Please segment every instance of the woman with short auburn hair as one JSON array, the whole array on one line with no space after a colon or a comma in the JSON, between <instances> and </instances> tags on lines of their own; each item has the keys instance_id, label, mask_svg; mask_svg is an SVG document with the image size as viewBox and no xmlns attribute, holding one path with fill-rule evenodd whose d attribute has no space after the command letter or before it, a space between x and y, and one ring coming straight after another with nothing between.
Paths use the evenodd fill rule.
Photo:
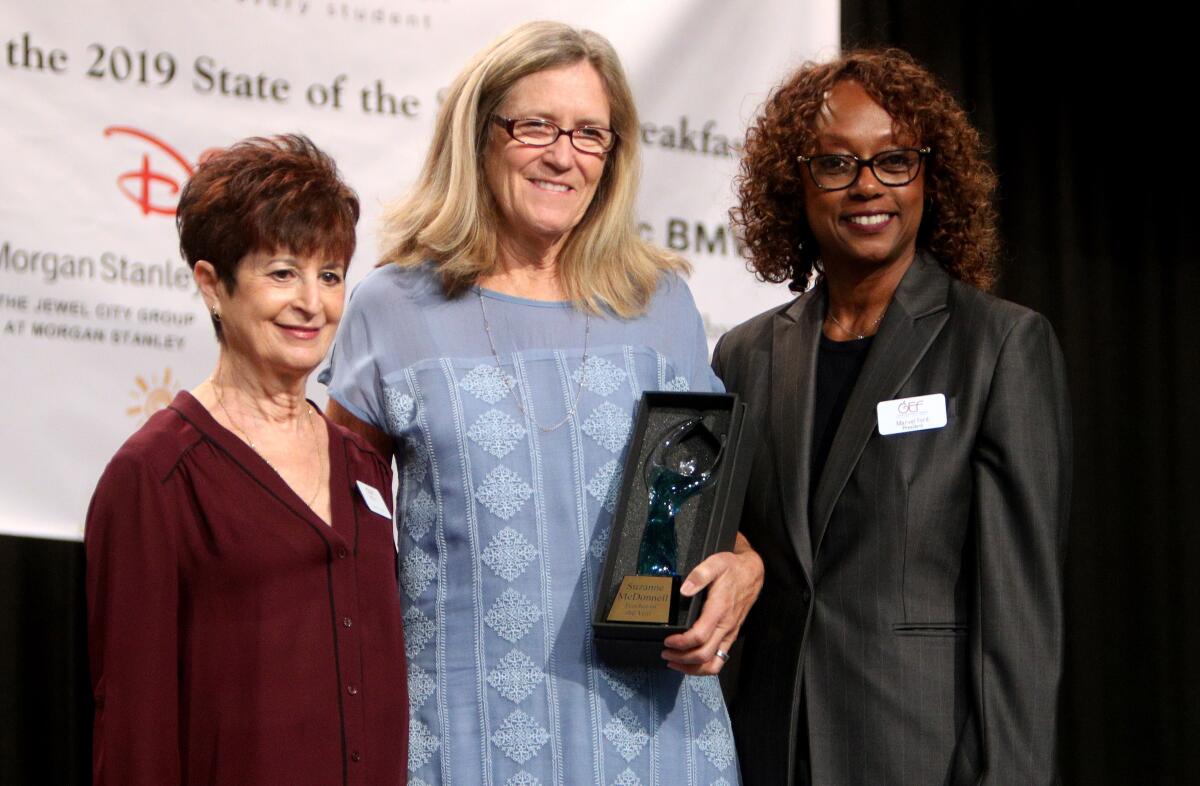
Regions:
<instances>
[{"instance_id":1,"label":"woman with short auburn hair","mask_svg":"<svg viewBox=\"0 0 1200 786\"><path fill-rule=\"evenodd\" d=\"M745 542L700 564L682 585L685 595L709 588L703 614L693 629L666 640L665 669L623 670L602 667L591 639L590 623L634 409L644 389L719 390L709 367L703 324L680 273L683 261L639 239L632 211L638 174L638 122L626 80L612 47L601 36L552 22L522 24L483 50L456 79L441 110L425 168L409 196L388 212L385 260L354 292L328 370L332 416L365 436L386 456L395 455L403 477L396 503L413 701L410 770L422 783L565 784L655 784L737 782L737 763L716 677L759 585L761 562Z\"/></svg>"},{"instance_id":2,"label":"woman with short auburn hair","mask_svg":"<svg viewBox=\"0 0 1200 786\"><path fill-rule=\"evenodd\" d=\"M308 375L325 356L343 311L345 272L354 251L359 202L338 175L334 162L302 136L249 139L205 157L183 190L176 215L182 248L219 338L217 367L207 379L152 416L115 454L96 487L85 530L91 671L95 698L94 783L100 785L224 784L314 786L346 782L390 786L405 783L407 706L403 632L386 495L391 489L391 470L363 440L324 418L304 394Z\"/></svg>"}]
</instances>

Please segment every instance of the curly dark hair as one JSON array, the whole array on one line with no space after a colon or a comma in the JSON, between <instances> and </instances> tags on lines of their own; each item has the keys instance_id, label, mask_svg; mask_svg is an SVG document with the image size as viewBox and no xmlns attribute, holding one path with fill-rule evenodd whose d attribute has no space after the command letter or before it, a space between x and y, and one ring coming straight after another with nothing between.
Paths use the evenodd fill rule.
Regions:
<instances>
[{"instance_id":1,"label":"curly dark hair","mask_svg":"<svg viewBox=\"0 0 1200 786\"><path fill-rule=\"evenodd\" d=\"M795 157L816 154L818 116L829 92L840 81L854 81L893 118L898 132L911 135L934 152L926 159L925 186L926 203L916 245L932 254L951 276L986 291L994 284L999 243L993 199L997 179L984 157L983 141L961 107L936 78L903 50L853 50L826 64L805 63L771 94L759 118L747 133L740 173L736 181L741 206L731 210L731 219L746 245L749 268L762 280L776 283L790 281L793 289L802 289L815 266L819 271L819 251L806 218L803 179L808 174Z\"/></svg>"}]
</instances>

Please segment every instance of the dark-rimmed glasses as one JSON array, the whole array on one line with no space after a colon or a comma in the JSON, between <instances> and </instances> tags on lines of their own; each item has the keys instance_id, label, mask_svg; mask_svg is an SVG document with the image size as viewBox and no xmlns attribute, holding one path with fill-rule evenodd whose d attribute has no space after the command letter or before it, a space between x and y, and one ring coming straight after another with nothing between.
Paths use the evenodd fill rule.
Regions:
<instances>
[{"instance_id":1,"label":"dark-rimmed glasses","mask_svg":"<svg viewBox=\"0 0 1200 786\"><path fill-rule=\"evenodd\" d=\"M561 135L566 135L574 148L580 152L592 154L601 154L609 152L616 144L618 136L612 129L594 126L580 126L570 130L564 129L549 121L535 118L508 118L498 115L492 115L493 122L502 127L515 140L526 145L538 147L546 147L555 143Z\"/></svg>"},{"instance_id":2,"label":"dark-rimmed glasses","mask_svg":"<svg viewBox=\"0 0 1200 786\"><path fill-rule=\"evenodd\" d=\"M816 186L822 190L831 191L847 189L857 181L863 167L869 168L881 184L891 187L899 187L912 182L919 174L923 158L931 154L930 146L918 149L906 148L883 151L868 159L861 159L851 154L832 154L812 156L797 156L798 161L805 164Z\"/></svg>"}]
</instances>

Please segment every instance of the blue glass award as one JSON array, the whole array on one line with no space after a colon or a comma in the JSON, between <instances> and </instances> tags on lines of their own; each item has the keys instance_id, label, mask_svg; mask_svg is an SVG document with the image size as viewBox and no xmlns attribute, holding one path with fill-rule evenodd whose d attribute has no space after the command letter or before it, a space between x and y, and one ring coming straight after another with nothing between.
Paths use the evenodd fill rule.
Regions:
<instances>
[{"instance_id":1,"label":"blue glass award","mask_svg":"<svg viewBox=\"0 0 1200 786\"><path fill-rule=\"evenodd\" d=\"M686 500L698 494L712 483L723 452L723 444L704 424L701 417L692 417L671 427L646 459L644 475L648 493L648 507L645 527L639 547L636 567L637 575L624 577L608 617L609 621L666 623L674 619L678 604L681 579L678 570L678 539L675 519Z\"/></svg>"}]
</instances>

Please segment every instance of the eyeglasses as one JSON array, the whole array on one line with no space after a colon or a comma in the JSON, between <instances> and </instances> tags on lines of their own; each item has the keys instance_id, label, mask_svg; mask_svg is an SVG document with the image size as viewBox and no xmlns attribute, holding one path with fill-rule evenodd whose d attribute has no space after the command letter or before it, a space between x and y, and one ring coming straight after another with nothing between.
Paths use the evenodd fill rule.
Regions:
<instances>
[{"instance_id":1,"label":"eyeglasses","mask_svg":"<svg viewBox=\"0 0 1200 786\"><path fill-rule=\"evenodd\" d=\"M571 130L564 129L549 121L535 118L506 118L499 115L493 115L492 120L507 131L511 137L522 144L538 147L546 147L555 143L561 135L566 135L574 148L580 152L592 154L602 154L608 152L615 146L619 136L612 129L593 126L580 126Z\"/></svg>"},{"instance_id":2,"label":"eyeglasses","mask_svg":"<svg viewBox=\"0 0 1200 786\"><path fill-rule=\"evenodd\" d=\"M796 156L799 162L806 164L814 183L822 190L833 191L848 188L857 181L863 167L870 168L875 177L885 186L898 187L912 182L919 174L923 158L932 154L930 146L918 149L906 148L883 151L868 159L861 159L856 156L847 154L834 154L811 156Z\"/></svg>"}]
</instances>

